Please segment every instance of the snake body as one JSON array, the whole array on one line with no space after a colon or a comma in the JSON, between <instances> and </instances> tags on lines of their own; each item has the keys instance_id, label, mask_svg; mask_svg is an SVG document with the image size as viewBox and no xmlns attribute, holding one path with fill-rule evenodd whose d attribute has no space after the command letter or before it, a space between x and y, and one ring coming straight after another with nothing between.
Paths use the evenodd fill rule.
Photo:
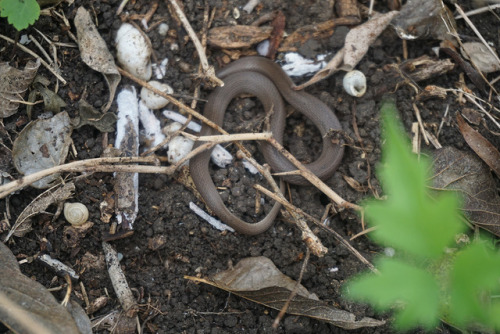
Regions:
<instances>
[{"instance_id":1,"label":"snake body","mask_svg":"<svg viewBox=\"0 0 500 334\"><path fill-rule=\"evenodd\" d=\"M224 86L216 89L212 92L204 109L204 116L221 126L224 119L225 112L231 100L242 94L251 94L258 98L267 112L272 110L270 118L270 130L277 141L282 144L286 118L286 112L282 97L292 106L311 120L318 129L323 139L321 157L310 163L305 165L308 169L321 179L327 179L334 173L343 156L343 147L332 143L330 139L326 134L331 130L341 130L340 123L331 109L318 99L308 93L293 90L293 82L278 64L266 58L260 57L245 57L230 64L219 71L216 75L224 81ZM265 218L254 224L245 222L230 212L222 200L211 178L209 171L210 149L194 157L190 161L190 169L192 178L197 189L207 205L223 222L232 227L239 233L250 235L261 234L273 224L281 206L277 202ZM295 166L291 163L268 143L264 142L259 146L264 158L274 172L287 172L296 170ZM298 185L306 185L310 183L300 175L285 175L282 180ZM201 129L200 136L213 135L217 134L215 130L204 124ZM196 142L194 148L198 147L203 142Z\"/></svg>"}]
</instances>

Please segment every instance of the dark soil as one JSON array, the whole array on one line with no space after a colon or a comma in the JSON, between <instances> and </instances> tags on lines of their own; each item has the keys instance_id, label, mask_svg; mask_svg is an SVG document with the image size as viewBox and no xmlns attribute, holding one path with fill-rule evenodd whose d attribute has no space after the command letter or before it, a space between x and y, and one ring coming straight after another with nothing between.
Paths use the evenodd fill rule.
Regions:
<instances>
[{"instance_id":1,"label":"dark soil","mask_svg":"<svg viewBox=\"0 0 500 334\"><path fill-rule=\"evenodd\" d=\"M307 317L287 315L276 330L270 328L278 312L209 286L195 284L185 279L184 275L209 276L249 256L268 256L287 276L298 278L306 249L298 229L280 219L269 231L254 237L216 231L187 208L190 201L203 206L191 192L172 177L144 173L140 177L139 215L132 236L111 243L123 256L122 265L130 286L138 293L141 321L146 323L145 332L162 333L343 333L348 331ZM379 104L382 97L375 94L384 83L382 67L403 60L402 42L388 28L357 67L367 75L369 86L367 94L358 99L348 96L342 89L342 75L335 75L307 89L334 109L344 129L347 146L341 166L327 184L346 200L355 203L372 195L372 191L361 192L348 185L344 178L349 177L381 194L374 171L380 158ZM63 227L67 224L61 216L54 224L46 214L33 219L34 230L22 238L14 238L8 245L19 260L45 251L78 271L91 301L108 293L111 297L107 305L89 317L96 318L120 308L103 261L89 261L89 254L102 259L102 236L110 227L100 221L99 205L113 189L113 174L97 173L78 180L74 201L85 203L90 208L90 221L96 223L74 249L64 243ZM341 286L349 278L367 268L332 236L318 229L317 233L329 253L321 259L312 255L301 283L321 299L355 314L386 319L387 315L376 315L370 308L347 301L341 296ZM163 81L170 84L178 94L192 95L196 82L193 76L198 65L196 53L184 30L172 19L165 2L161 0L151 22L164 19L171 31L168 38L161 37L156 28L148 33L158 59L169 57L167 76ZM58 93L68 104L66 109L72 117L77 115L77 102L82 96L97 109L107 102L108 90L102 75L90 69L81 61L78 49L61 47L58 52L62 74L69 84L59 87ZM249 24L264 13L280 9L286 17L286 32L290 33L301 26L330 19L334 16L330 1L313 0L275 1L264 0L259 10L249 15L240 10L239 24ZM438 127L448 105L450 110L439 137L440 144L469 150L454 121L455 113L470 105L458 103L455 95L449 93L444 101L436 98L418 102L423 121ZM114 35L122 22L115 14L120 0L76 1L72 4L62 3L57 8L71 23L79 6L85 6L98 24L98 30L113 51ZM313 159L320 147L320 138L306 120L293 113L289 121L286 141L292 152L302 160ZM223 181L229 179L232 186L225 195L239 213L252 217L253 196L250 190L253 181L243 176L243 170L238 162L226 171L216 171L216 179ZM74 131L72 137L79 156L68 156L68 161L99 157L103 151L103 135L93 127L85 126ZM291 202L320 219L329 200L315 188L291 186ZM411 104L415 101L415 89L404 85L390 94L396 101L407 134L416 118ZM347 239L362 231L360 219L353 211L345 210L330 217L330 226ZM25 32L38 37L35 27L51 38L72 43L59 19L49 16L42 17ZM12 224L19 214L40 192L29 187L0 201L2 212L9 205ZM28 120L22 107L16 115L3 120L0 134L3 145L9 148ZM233 24L232 10L245 5L245 0L208 0L210 8L216 8L213 26ZM64 284L64 279L55 277L54 272L35 261L21 266L22 272L50 288ZM257 113L250 98L233 103L233 107L241 111L227 118L226 131L256 119ZM500 45L498 20L493 14L486 13L472 18L487 40ZM185 0L183 8L195 31L202 31L204 1ZM22 67L31 57L0 39L0 59ZM336 52L339 35L334 34L332 38L309 43L300 50L305 54ZM426 54L434 57L431 48L438 45L438 40L408 41L408 58L415 58ZM430 84L452 89L462 71L459 67L447 74L419 84L422 88ZM382 250L364 236L351 242L369 260ZM152 4L146 0L130 0L125 9L128 13L145 14ZM499 148L500 142L487 128L494 129L494 125L487 120L476 128ZM225 54L209 47L207 53L210 62L218 67ZM349 331L351 333L386 333L391 331L389 326ZM1 18L0 32L14 39L15 31ZM148 243L164 236L167 241L161 248L152 250ZM474 36L462 21L458 21L459 34ZM80 284L74 284L75 299L83 305ZM41 66L39 72L55 83L55 78ZM33 119L43 113L43 106L35 105ZM295 135L295 129L306 126L302 139ZM18 178L18 172L10 165L3 169ZM354 130L354 123L358 127L364 151ZM64 295L64 289L53 293L60 301ZM171 42L178 42L179 50L172 51ZM184 64L190 64L193 71L186 73ZM385 4L379 4L377 10L386 12ZM119 86L134 83L124 78ZM109 133L109 143L114 144L114 133ZM422 143L424 152L434 150ZM210 92L202 87L202 98ZM109 112L117 112L115 102ZM470 89L476 87L466 79ZM29 48L39 52L31 43ZM466 2L463 9L471 9ZM251 152L257 150L249 144Z\"/></svg>"}]
</instances>

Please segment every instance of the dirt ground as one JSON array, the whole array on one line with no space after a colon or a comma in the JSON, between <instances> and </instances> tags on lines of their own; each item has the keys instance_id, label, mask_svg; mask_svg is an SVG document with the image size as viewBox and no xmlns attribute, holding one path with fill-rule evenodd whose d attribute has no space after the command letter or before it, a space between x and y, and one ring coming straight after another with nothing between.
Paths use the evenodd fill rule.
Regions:
<instances>
[{"instance_id":1,"label":"dirt ground","mask_svg":"<svg viewBox=\"0 0 500 334\"><path fill-rule=\"evenodd\" d=\"M142 174L140 178L139 214L132 237L111 242L123 256L121 264L130 285L138 295L139 315L146 332L159 333L372 333L391 333L389 326L348 331L310 318L287 315L276 330L270 328L278 312L209 286L196 284L184 279L184 275L211 275L248 256L265 256L271 259L283 273L297 279L306 249L298 229L279 218L271 229L260 235L250 237L234 233L221 233L196 216L187 206L191 201L203 206L191 192L173 178L164 175ZM353 139L347 144L343 161L333 177L326 183L348 202L357 203L372 194L368 180L375 191L382 194L374 172L380 157L379 103L382 97L378 92L384 84L384 65L397 63L403 60L402 42L389 28L380 37L357 67L368 78L368 92L361 98L353 98L342 90L342 75L335 75L306 89L335 110L347 138ZM47 215L39 215L33 221L34 230L22 238L15 238L7 244L20 261L43 250L81 273L81 280L91 301L109 292L110 298L107 305L89 317L100 317L119 307L104 264L101 239L110 226L100 221L99 203L113 190L113 176L108 173L96 173L78 180L74 200L86 204L90 210L90 221L96 223L74 249L63 243L63 228L67 224L61 216L54 224ZM331 235L313 227L329 253L321 259L312 255L301 283L321 299L357 315L386 319L388 315L377 315L368 307L347 301L341 297L341 287L344 281L367 268ZM289 33L302 26L333 18L332 1L310 0L276 1L264 0L258 11L248 14L241 10L246 0L207 0L210 8L216 8L213 25L249 24L265 13L280 9L287 19L285 32ZM154 29L147 33L157 56L169 59L167 74L163 81L170 84L177 94L192 95L196 82L193 76L198 65L196 53L184 30L172 19L165 2L160 0L152 21L164 19L175 38L165 39ZM59 94L68 105L65 109L73 118L77 113L77 102L85 92L87 101L97 109L107 102L108 90L102 75L90 69L81 61L78 48L62 48L58 51L61 71L68 84L59 88ZM456 96L450 93L443 99L434 98L418 102L423 122L438 127L448 106L449 111L438 139L442 146L451 145L463 150L470 150L457 128L453 115L469 105L459 103ZM116 32L122 22L115 14L120 0L76 1L70 5L63 3L57 7L71 23L78 7L83 5L90 11L101 35L112 51ZM300 160L314 159L320 148L321 139L310 124L295 113L289 118L285 143ZM78 155L68 157L68 161L99 157L103 152L101 132L88 126L74 130L72 136ZM313 187L290 186L292 203L319 219L323 214L329 199ZM230 108L244 111L229 113L224 128L229 131L248 131L259 113L248 97L234 103ZM412 105L416 97L415 89L406 84L388 93L396 100L401 119L408 133L416 118ZM330 217L330 226L347 239L362 231L361 222L355 212L345 210ZM35 28L51 38L72 43L59 19L42 15L34 26L25 32L37 36ZM55 276L54 272L35 261L21 266L22 271L48 288L64 285L64 279ZM339 27L331 38L306 43L299 51L308 56L336 52L345 29ZM41 191L25 189L0 201L1 212L9 205L12 223L19 214ZM486 39L496 46L500 45L500 30L497 18L491 12L471 17ZM24 110L0 123L1 142L8 147L28 121ZM233 187L250 189L254 181L246 176L239 162L225 170L216 170L214 179L221 181L230 179ZM253 217L249 190L227 189L225 195L243 217ZM185 0L183 9L196 32L202 29L204 1ZM25 53L0 40L0 60L23 66L31 57ZM427 55L435 57L432 48L440 44L434 40L418 40L407 43L409 59ZM430 84L453 89L463 69L457 67L446 74L418 84L422 88ZM370 260L382 250L364 237L352 240L352 245ZM146 0L130 0L124 10L130 13L145 14L152 3ZM500 141L486 127L493 130L495 126L486 119L477 129L498 148ZM218 67L224 55L223 51L208 47L207 53L210 63ZM0 18L0 33L13 38L16 31ZM458 30L461 35L475 36L462 20L457 20ZM365 192L353 189L344 178L349 176L366 188ZM164 237L168 241L158 249L151 249L149 242ZM80 284L74 284L77 302L82 303ZM55 78L42 66L39 72L55 83ZM358 149L361 145L353 128L356 123L365 150ZM377 2L375 10L388 11L385 2ZM32 110L35 119L43 112L41 104ZM3 170L20 177L11 164ZM234 8L240 8L241 15L236 21L232 13ZM305 126L304 134L300 139L295 128ZM53 292L60 301L64 296L64 290ZM175 51L170 47L174 39L180 47ZM120 87L134 83L123 78ZM208 96L209 90L201 88L202 98ZM422 143L424 153L434 149ZM467 10L472 8L468 1L461 4ZM109 142L114 144L114 133L109 133ZM476 87L466 78L467 85L475 91ZM451 330L443 325L440 330L447 333ZM116 112L116 101L109 111ZM248 144L251 151L257 150L253 144Z\"/></svg>"}]
</instances>

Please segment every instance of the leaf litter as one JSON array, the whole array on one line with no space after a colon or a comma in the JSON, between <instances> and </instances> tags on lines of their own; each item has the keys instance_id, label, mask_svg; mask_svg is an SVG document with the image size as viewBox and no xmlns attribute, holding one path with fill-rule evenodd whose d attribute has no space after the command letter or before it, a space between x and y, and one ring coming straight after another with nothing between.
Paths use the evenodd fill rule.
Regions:
<instances>
[{"instance_id":1,"label":"leaf litter","mask_svg":"<svg viewBox=\"0 0 500 334\"><path fill-rule=\"evenodd\" d=\"M72 142L71 138L72 128L67 112L62 112L48 119L40 119L33 121L24 127L15 140L12 149L13 163L20 174L27 175L59 165L64 162L68 153L69 147ZM47 188L54 184L61 174L57 173L46 177L32 184L33 187L41 189Z\"/></svg>"},{"instance_id":2,"label":"leaf litter","mask_svg":"<svg viewBox=\"0 0 500 334\"><path fill-rule=\"evenodd\" d=\"M63 333L70 334L89 333L88 331L82 330L77 325L75 320L64 306L58 303L54 296L41 284L22 274L18 263L15 257L7 246L0 242L0 263L2 263L2 270L0 270L0 318L4 324L17 333ZM78 317L84 317L90 322L85 313L79 313Z\"/></svg>"},{"instance_id":3,"label":"leaf litter","mask_svg":"<svg viewBox=\"0 0 500 334\"><path fill-rule=\"evenodd\" d=\"M35 77L40 64L39 60L35 61L29 60L23 70L22 70L11 67L8 63L0 63L0 83L0 118L5 118L15 114L18 110L19 106L19 102Z\"/></svg>"},{"instance_id":4,"label":"leaf litter","mask_svg":"<svg viewBox=\"0 0 500 334\"><path fill-rule=\"evenodd\" d=\"M211 285L262 305L278 310L282 309L297 283L278 269L270 259L262 256L241 259L235 267L218 273L207 279L202 279L185 275L187 279ZM325 302L319 300L315 294L309 293L305 287L299 284L297 294L291 301L287 309L287 313L297 315L310 317L322 321L350 330L365 327L374 327L382 325L386 322L367 317L357 320L354 314L334 307Z\"/></svg>"}]
</instances>

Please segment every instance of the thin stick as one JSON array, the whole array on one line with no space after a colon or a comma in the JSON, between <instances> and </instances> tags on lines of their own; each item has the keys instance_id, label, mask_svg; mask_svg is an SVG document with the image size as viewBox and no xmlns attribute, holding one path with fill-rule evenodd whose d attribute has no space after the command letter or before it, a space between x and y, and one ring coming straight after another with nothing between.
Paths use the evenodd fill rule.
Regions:
<instances>
[{"instance_id":1,"label":"thin stick","mask_svg":"<svg viewBox=\"0 0 500 334\"><path fill-rule=\"evenodd\" d=\"M99 158L76 161L66 164L53 167L31 174L25 176L15 181L10 182L4 185L0 186L0 199L3 198L9 194L35 182L45 177L59 172L72 171L79 168L90 167L95 167L100 164L111 163L129 163L148 162L153 163L157 160L153 157L115 157L111 158Z\"/></svg>"},{"instance_id":2,"label":"thin stick","mask_svg":"<svg viewBox=\"0 0 500 334\"><path fill-rule=\"evenodd\" d=\"M216 77L214 67L209 64L202 44L199 40L197 36L186 17L184 13L175 0L169 0L173 7L175 11L177 16L182 23L194 45L197 51L200 61L202 67L204 72L204 79L206 79L212 84L216 86L224 86L223 81Z\"/></svg>"},{"instance_id":3,"label":"thin stick","mask_svg":"<svg viewBox=\"0 0 500 334\"><path fill-rule=\"evenodd\" d=\"M283 201L280 196L278 196L274 193L263 187L259 185L255 185L254 188L278 202L285 206L287 209L292 210L307 218L321 228L329 232L355 256L371 270L376 273L377 269L360 253L346 240L339 234L336 231L317 220L317 219L301 210L301 209L294 206L287 201Z\"/></svg>"},{"instance_id":4,"label":"thin stick","mask_svg":"<svg viewBox=\"0 0 500 334\"><path fill-rule=\"evenodd\" d=\"M465 17L471 16L483 13L488 11L492 11L493 9L500 8L500 4L496 4L494 5L490 5L473 10L463 13L463 12L456 16L455 15L455 19L461 19Z\"/></svg>"},{"instance_id":5,"label":"thin stick","mask_svg":"<svg viewBox=\"0 0 500 334\"><path fill-rule=\"evenodd\" d=\"M275 138L271 138L267 141L273 146L300 170L300 174L326 195L339 206L345 208L349 208L353 209L357 211L362 211L361 207L355 204L349 202L345 200L335 192L322 181L299 161L279 143L277 142Z\"/></svg>"},{"instance_id":6,"label":"thin stick","mask_svg":"<svg viewBox=\"0 0 500 334\"><path fill-rule=\"evenodd\" d=\"M481 41L485 47L486 47L496 60L499 65L500 63L500 59L483 37L472 22L465 14L464 12L459 5L455 4L455 7L457 10L463 17L465 21L469 26L475 33ZM471 61L476 69L477 71L477 68L473 62ZM483 75L483 79L488 83L489 83L484 77ZM490 86L494 91L498 94L494 88ZM479 70L478 72L482 75L482 74Z\"/></svg>"},{"instance_id":7,"label":"thin stick","mask_svg":"<svg viewBox=\"0 0 500 334\"><path fill-rule=\"evenodd\" d=\"M257 133L245 133L225 135L200 136L193 135L185 132L181 132L182 135L194 141L199 141L215 143L217 144L234 141L238 141L261 140L268 140L273 137L271 132Z\"/></svg>"},{"instance_id":8,"label":"thin stick","mask_svg":"<svg viewBox=\"0 0 500 334\"><path fill-rule=\"evenodd\" d=\"M66 84L67 83L65 79L61 76L46 62L39 56L35 53L23 45L18 43L17 42L17 47L18 47L25 52L29 54L37 59L40 59L42 65L43 65L58 79L64 84ZM1 34L0 33L0 38L1 38L12 44L16 44L15 41Z\"/></svg>"},{"instance_id":9,"label":"thin stick","mask_svg":"<svg viewBox=\"0 0 500 334\"><path fill-rule=\"evenodd\" d=\"M277 329L279 324L279 323L285 314L289 307L290 303L297 294L301 282L308 263L309 261L310 255L310 251L307 247L306 252L306 253L301 269L299 276L294 287L285 303L281 309L278 315L275 319L273 323L272 328Z\"/></svg>"},{"instance_id":10,"label":"thin stick","mask_svg":"<svg viewBox=\"0 0 500 334\"><path fill-rule=\"evenodd\" d=\"M290 210L288 206L285 207L296 225L301 231L301 238L314 255L321 257L325 255L328 251L326 247L324 247L321 241L311 230L304 220L302 215L296 210ZM251 157L246 157L246 160L259 170L259 171L266 179L273 189L274 192L272 198L279 198L280 203L289 203L283 195L281 190L276 183L269 170L261 166L256 160ZM266 190L266 194L271 193L263 187L261 188ZM242 152L240 151L238 155L241 156ZM257 188L257 185L253 186Z\"/></svg>"}]
</instances>

